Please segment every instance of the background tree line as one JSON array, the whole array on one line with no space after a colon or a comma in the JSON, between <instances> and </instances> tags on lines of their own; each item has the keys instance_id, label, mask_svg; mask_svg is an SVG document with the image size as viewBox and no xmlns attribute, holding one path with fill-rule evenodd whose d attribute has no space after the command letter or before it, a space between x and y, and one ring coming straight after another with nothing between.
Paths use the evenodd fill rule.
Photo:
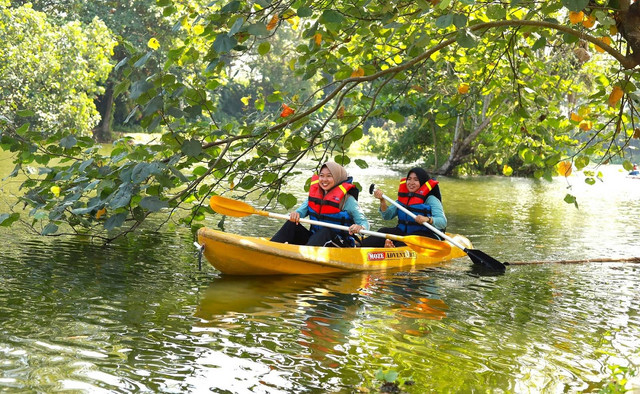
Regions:
<instances>
[{"instance_id":1,"label":"background tree line","mask_svg":"<svg viewBox=\"0 0 640 394\"><path fill-rule=\"evenodd\" d=\"M301 159L310 157L320 162L329 158L366 167L366 160L350 158L351 145L358 142L391 161L423 161L434 173L493 173L531 175L550 179L570 161L579 170L591 163L622 159L628 146L638 140L636 101L638 6L627 1L589 1L585 0L488 2L439 0L408 2L223 1L157 0L84 2L72 0L22 2L2 0L2 53L6 61L0 66L2 147L16 153L14 175L25 175L23 202L31 211L2 213L0 224L5 225L21 220L42 234L90 233L110 239L133 230L151 213L164 211L196 227L210 210L205 203L211 194L234 190L239 197L257 193L288 208L297 202L283 187ZM116 139L109 154L102 153L99 143L113 140L112 128L159 133L153 144L135 145L125 138ZM596 173L588 173L587 182L595 182Z\"/></svg>"}]
</instances>

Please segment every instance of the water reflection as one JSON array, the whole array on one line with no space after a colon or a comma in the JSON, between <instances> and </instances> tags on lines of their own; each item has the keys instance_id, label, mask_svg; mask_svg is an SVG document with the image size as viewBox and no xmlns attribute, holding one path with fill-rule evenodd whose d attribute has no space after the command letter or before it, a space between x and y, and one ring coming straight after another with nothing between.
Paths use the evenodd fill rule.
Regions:
<instances>
[{"instance_id":1,"label":"water reflection","mask_svg":"<svg viewBox=\"0 0 640 394\"><path fill-rule=\"evenodd\" d=\"M3 246L0 250L0 392L226 392L233 393L350 392L378 387L373 376L378 369L398 371L400 378L416 382L406 392L591 392L600 390L611 377L609 365L640 368L640 300L637 289L640 273L638 264L512 265L504 276L481 274L467 257L441 267L409 272L358 273L341 276L306 276L246 278L222 277L208 265L198 272L191 233L180 228L166 227L160 232L146 230L107 246L80 238L43 238L0 227ZM638 256L640 184L601 182L590 188L572 180L572 192L578 196L580 210L561 201L568 188L564 179L548 183L516 178L480 177L463 179L442 178L442 190L451 230L469 236L475 247L502 261L554 260ZM280 221L255 216L225 221L228 232L267 236L281 225ZM356 170L360 184L377 183L390 195L404 169L377 171ZM377 219L377 204L365 192L360 197L374 228L388 225ZM215 216L207 224L214 227L220 218Z\"/></svg>"}]
</instances>

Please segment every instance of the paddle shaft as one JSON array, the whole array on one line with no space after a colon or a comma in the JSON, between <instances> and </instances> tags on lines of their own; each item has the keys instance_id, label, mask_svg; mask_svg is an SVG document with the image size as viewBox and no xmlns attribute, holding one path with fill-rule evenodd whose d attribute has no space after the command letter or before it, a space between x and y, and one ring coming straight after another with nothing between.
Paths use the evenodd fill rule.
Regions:
<instances>
[{"instance_id":1,"label":"paddle shaft","mask_svg":"<svg viewBox=\"0 0 640 394\"><path fill-rule=\"evenodd\" d=\"M468 251L465 247L457 242L455 240L433 226L425 222L421 223L441 237L445 239L455 246L463 250L464 251ZM414 219L416 218L416 215L398 203L394 200L383 194L383 198Z\"/></svg>"},{"instance_id":2,"label":"paddle shaft","mask_svg":"<svg viewBox=\"0 0 640 394\"><path fill-rule=\"evenodd\" d=\"M349 227L331 223L307 219L300 218L298 222L304 223L332 228L341 230L349 232ZM405 237L392 234L389 234L366 230L363 229L359 231L360 234L367 235L389 239L402 242L406 241ZM254 211L259 215L274 218L289 220L289 215L280 214L259 210Z\"/></svg>"}]
</instances>

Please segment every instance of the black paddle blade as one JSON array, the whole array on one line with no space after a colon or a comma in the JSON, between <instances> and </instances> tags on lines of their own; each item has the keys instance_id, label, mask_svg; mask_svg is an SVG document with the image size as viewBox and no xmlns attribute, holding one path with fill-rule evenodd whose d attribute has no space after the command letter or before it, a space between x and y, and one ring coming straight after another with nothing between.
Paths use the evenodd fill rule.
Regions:
<instances>
[{"instance_id":1,"label":"black paddle blade","mask_svg":"<svg viewBox=\"0 0 640 394\"><path fill-rule=\"evenodd\" d=\"M473 249L463 249L467 254L474 264L482 265L483 266L494 271L502 272L506 272L506 266L502 263L494 258L479 250Z\"/></svg>"}]
</instances>

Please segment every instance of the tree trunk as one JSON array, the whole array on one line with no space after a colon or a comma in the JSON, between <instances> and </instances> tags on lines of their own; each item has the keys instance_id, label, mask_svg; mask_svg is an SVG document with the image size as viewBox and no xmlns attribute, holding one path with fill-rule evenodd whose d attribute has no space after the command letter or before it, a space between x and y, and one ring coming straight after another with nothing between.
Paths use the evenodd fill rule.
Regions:
<instances>
[{"instance_id":1,"label":"tree trunk","mask_svg":"<svg viewBox=\"0 0 640 394\"><path fill-rule=\"evenodd\" d=\"M103 95L96 100L96 106L101 116L101 120L97 127L93 129L93 138L98 142L111 142L113 139L111 132L111 128L113 117L113 109L114 103L113 92L113 84L109 81L108 81Z\"/></svg>"},{"instance_id":2,"label":"tree trunk","mask_svg":"<svg viewBox=\"0 0 640 394\"><path fill-rule=\"evenodd\" d=\"M456 166L465 161L468 156L473 153L474 146L472 145L479 134L487 128L495 115L502 111L497 111L490 115L485 117L479 125L466 137L462 138L464 126L464 122L462 121L462 117L458 117L450 154L444 164L433 173L438 175L451 175ZM506 103L506 99L496 107L501 108ZM485 101L491 99L488 95L485 99ZM486 114L485 110L486 106L483 109L483 114Z\"/></svg>"}]
</instances>

